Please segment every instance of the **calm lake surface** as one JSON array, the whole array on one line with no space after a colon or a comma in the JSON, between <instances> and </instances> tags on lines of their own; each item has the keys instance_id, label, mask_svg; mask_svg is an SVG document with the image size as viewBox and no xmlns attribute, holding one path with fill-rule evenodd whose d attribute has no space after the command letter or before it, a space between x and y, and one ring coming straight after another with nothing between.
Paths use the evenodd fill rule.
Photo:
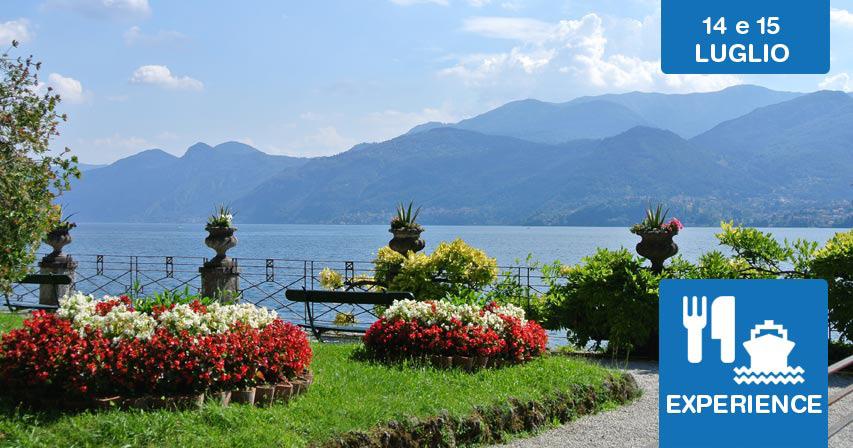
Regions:
<instances>
[{"instance_id":1,"label":"calm lake surface","mask_svg":"<svg viewBox=\"0 0 853 448\"><path fill-rule=\"evenodd\" d=\"M599 247L615 249L623 246L632 250L640 238L621 227L549 227L469 226L428 226L422 237L427 243L425 251L430 252L439 242L462 238L470 245L484 250L502 265L511 265L531 255L533 260L547 263L557 260L567 263L576 263ZM377 249L387 243L391 236L386 225L310 225L238 224L239 245L228 253L233 257L266 259L371 261ZM78 223L78 227L72 231L73 243L65 248L69 254L91 255L95 254L211 257L214 253L202 243L206 234L201 224ZM690 260L696 260L702 253L719 247L715 235L720 228L686 228L676 238L681 254ZM779 239L805 238L823 243L841 229L793 228L764 229Z\"/></svg>"}]
</instances>

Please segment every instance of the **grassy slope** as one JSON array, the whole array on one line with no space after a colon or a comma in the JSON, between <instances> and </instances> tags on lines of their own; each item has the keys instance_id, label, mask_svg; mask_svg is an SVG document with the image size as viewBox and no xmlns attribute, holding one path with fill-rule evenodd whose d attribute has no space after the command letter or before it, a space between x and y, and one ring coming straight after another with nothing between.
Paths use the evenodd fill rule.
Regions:
<instances>
[{"instance_id":1,"label":"grassy slope","mask_svg":"<svg viewBox=\"0 0 853 448\"><path fill-rule=\"evenodd\" d=\"M473 406L498 403L511 396L525 399L538 398L556 389L565 390L572 384L601 384L608 371L585 362L557 356L543 358L523 366L471 374L454 371L438 371L428 368L409 369L370 364L349 359L357 345L317 345L315 349L315 384L308 394L289 404L263 409L241 406L222 407L211 404L200 411L178 412L113 411L72 415L32 414L5 408L0 409L0 445L27 446L203 446L207 448L231 446L254 447L281 446L300 446L324 440L336 433L356 429L368 429L381 422L408 416L430 416L444 409L455 415L469 415Z\"/></svg>"}]
</instances>

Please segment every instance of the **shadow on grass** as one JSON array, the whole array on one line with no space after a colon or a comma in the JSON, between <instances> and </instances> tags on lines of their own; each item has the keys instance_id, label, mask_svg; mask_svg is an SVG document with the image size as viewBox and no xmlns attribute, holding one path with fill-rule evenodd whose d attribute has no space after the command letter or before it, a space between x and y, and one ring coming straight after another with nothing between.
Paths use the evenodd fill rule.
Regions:
<instances>
[{"instance_id":1,"label":"shadow on grass","mask_svg":"<svg viewBox=\"0 0 853 448\"><path fill-rule=\"evenodd\" d=\"M353 350L348 359L352 361L374 366L384 367L393 370L402 371L423 368L435 368L427 361L422 359L407 357L409 358L398 358L394 359L385 357L379 357L372 354L366 350L364 346L360 346Z\"/></svg>"},{"instance_id":2,"label":"shadow on grass","mask_svg":"<svg viewBox=\"0 0 853 448\"><path fill-rule=\"evenodd\" d=\"M47 407L40 404L32 404L24 401L12 399L11 397L2 397L0 400L0 416L31 425L36 425L53 422L65 417L86 413L105 412L109 409L86 409L80 408L76 409L72 408L64 409L58 407L54 408Z\"/></svg>"}]
</instances>

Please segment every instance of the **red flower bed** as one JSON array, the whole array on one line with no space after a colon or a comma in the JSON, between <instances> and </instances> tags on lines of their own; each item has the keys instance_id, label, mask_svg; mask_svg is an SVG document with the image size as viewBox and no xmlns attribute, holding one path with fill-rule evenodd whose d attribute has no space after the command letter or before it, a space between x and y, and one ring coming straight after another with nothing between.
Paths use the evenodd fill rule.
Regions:
<instances>
[{"instance_id":1,"label":"red flower bed","mask_svg":"<svg viewBox=\"0 0 853 448\"><path fill-rule=\"evenodd\" d=\"M7 391L51 397L87 397L117 395L186 395L207 391L230 390L249 387L259 383L279 383L300 373L311 363L312 353L306 334L299 327L277 319L260 330L237 322L224 333L194 335L184 331L174 334L165 328L158 328L149 338L105 338L99 330L78 331L72 328L72 322L38 310L24 323L24 327L5 334L0 341L0 387ZM106 315L114 305L110 302L98 305L97 312ZM203 307L194 307L195 312L204 312Z\"/></svg>"},{"instance_id":2,"label":"red flower bed","mask_svg":"<svg viewBox=\"0 0 853 448\"><path fill-rule=\"evenodd\" d=\"M496 328L464 322L457 318L451 318L446 322L427 324L421 319L406 319L384 316L374 323L367 331L363 339L365 346L369 353L379 358L422 357L434 355L445 356L482 357L505 360L511 362L522 362L544 353L547 345L547 334L539 323L501 314L494 305L485 309L480 313L493 312L499 315L503 324Z\"/></svg>"}]
</instances>

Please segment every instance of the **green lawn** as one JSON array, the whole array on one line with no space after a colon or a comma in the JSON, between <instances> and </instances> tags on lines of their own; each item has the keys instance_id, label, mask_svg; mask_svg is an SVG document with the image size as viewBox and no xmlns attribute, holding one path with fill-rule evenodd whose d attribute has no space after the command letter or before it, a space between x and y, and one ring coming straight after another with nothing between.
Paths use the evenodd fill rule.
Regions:
<instances>
[{"instance_id":1,"label":"green lawn","mask_svg":"<svg viewBox=\"0 0 853 448\"><path fill-rule=\"evenodd\" d=\"M232 405L226 408L211 403L201 410L181 412L159 411L113 411L97 413L67 414L34 413L11 409L7 405L0 409L0 445L41 447L48 446L168 446L241 447L300 446L325 440L337 433L356 429L367 430L382 422L408 416L424 417L434 415L445 409L453 415L464 416L469 415L475 405L497 404L508 398L540 399L557 390L567 390L574 384L601 384L609 372L590 363L560 356L545 357L522 366L470 374L457 371L440 371L429 368L405 368L371 364L350 359L358 345L314 344L315 360L312 366L315 372L315 384L307 394L288 404L262 408Z\"/></svg>"},{"instance_id":2,"label":"green lawn","mask_svg":"<svg viewBox=\"0 0 853 448\"><path fill-rule=\"evenodd\" d=\"M28 315L15 314L5 313L0 313L0 333L4 333L12 329L20 326L23 321Z\"/></svg>"}]
</instances>

